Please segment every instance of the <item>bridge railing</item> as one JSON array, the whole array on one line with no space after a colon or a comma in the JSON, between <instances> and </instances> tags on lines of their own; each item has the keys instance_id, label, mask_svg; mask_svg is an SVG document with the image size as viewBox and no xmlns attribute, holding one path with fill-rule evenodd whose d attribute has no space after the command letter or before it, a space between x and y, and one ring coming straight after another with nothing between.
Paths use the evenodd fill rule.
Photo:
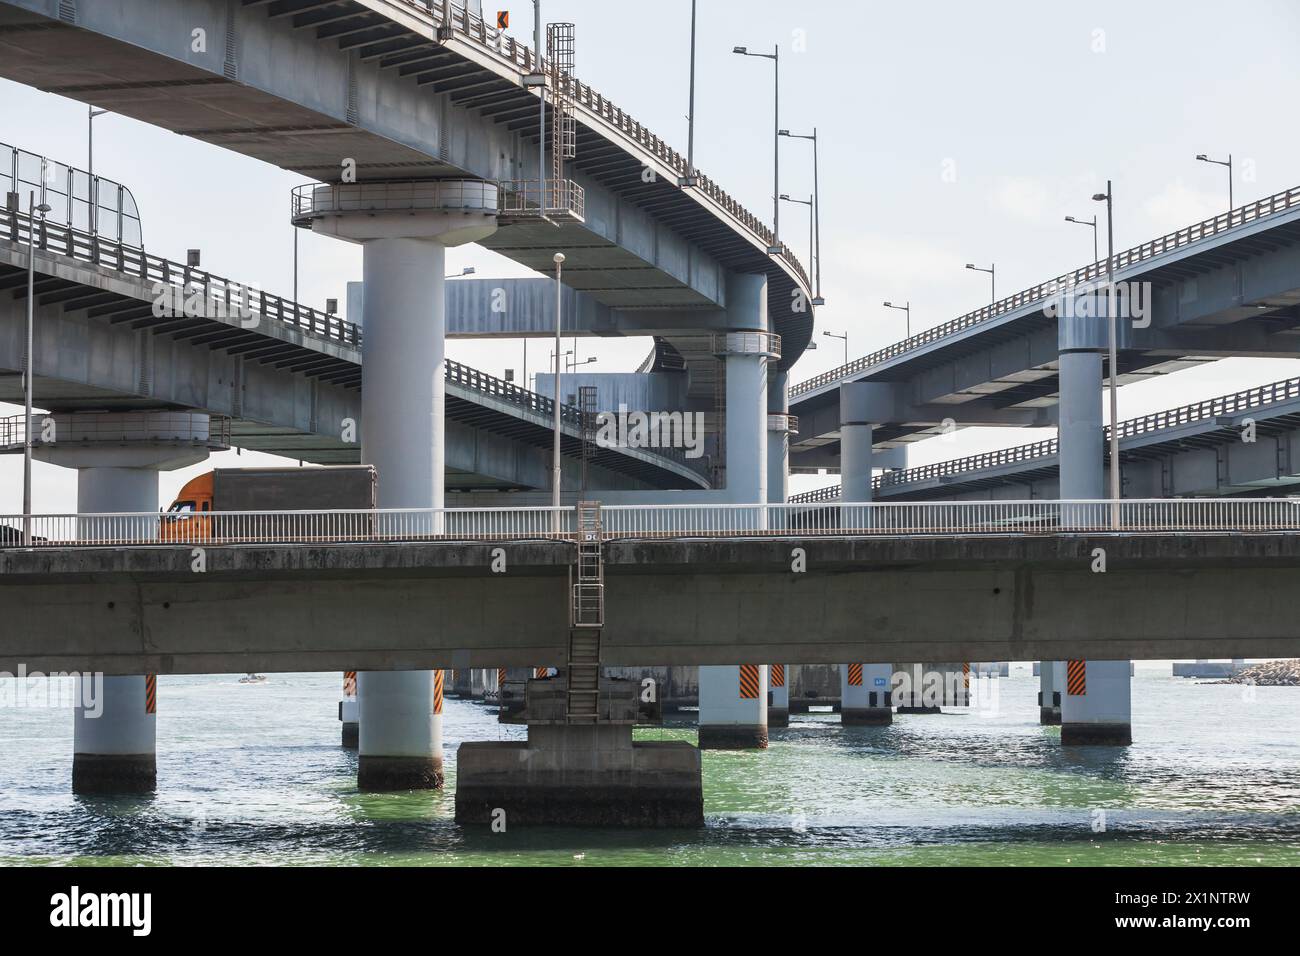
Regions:
<instances>
[{"instance_id":1,"label":"bridge railing","mask_svg":"<svg viewBox=\"0 0 1300 956\"><path fill-rule=\"evenodd\" d=\"M898 342L790 387L790 399L857 374L873 366L983 323L1027 305L1057 296L1077 286L1104 281L1107 274L1107 262L1101 260L1032 287ZM1115 254L1114 272L1223 233L1230 229L1300 206L1300 186L1289 189L1191 225Z\"/></svg>"},{"instance_id":2,"label":"bridge railing","mask_svg":"<svg viewBox=\"0 0 1300 956\"><path fill-rule=\"evenodd\" d=\"M606 506L601 509L603 540L658 539L958 536L1009 536L1090 533L1148 534L1153 533L1292 533L1300 531L1300 498L1296 499L1161 499L1109 501L1041 501L880 503L839 505L676 505ZM202 514L85 514L0 516L0 550L25 547L52 548L147 546L183 547L276 544L382 544L457 541L575 540L577 525L575 508L491 508L357 511L221 512Z\"/></svg>"},{"instance_id":3,"label":"bridge railing","mask_svg":"<svg viewBox=\"0 0 1300 956\"><path fill-rule=\"evenodd\" d=\"M194 311L193 317L238 317L248 321L254 317L282 323L316 336L359 348L361 337L360 328L337 317L203 270L148 254L142 249L58 223L38 222L35 227L35 245L41 249L163 286L155 290L159 312L182 318ZM33 225L26 213L0 212L0 238L25 246L32 241Z\"/></svg>"},{"instance_id":4,"label":"bridge railing","mask_svg":"<svg viewBox=\"0 0 1300 956\"><path fill-rule=\"evenodd\" d=\"M1279 403L1300 398L1300 377L1275 382L1123 421L1119 427L1120 439L1157 433L1170 428L1229 415L1260 410ZM1055 456L1059 449L1058 440L1053 438L1041 441L886 473L873 477L872 485L876 490L958 475ZM791 503L807 503L840 500L840 486L832 486L791 496ZM1109 438L1110 426L1103 426L1104 437Z\"/></svg>"},{"instance_id":5,"label":"bridge railing","mask_svg":"<svg viewBox=\"0 0 1300 956\"><path fill-rule=\"evenodd\" d=\"M749 212L707 176L689 167L686 158L606 98L575 78L569 91L574 102L618 130L677 173L679 177L694 176L700 189L718 206L768 247L774 242L772 231L757 217ZM503 33L462 6L453 3L448 6L450 15L445 24L442 0L400 0L406 5L428 17L433 24L450 27L452 31L474 41L521 73L551 72L550 63L526 45ZM809 282L807 272L789 247L781 243L781 257L807 286Z\"/></svg>"}]
</instances>

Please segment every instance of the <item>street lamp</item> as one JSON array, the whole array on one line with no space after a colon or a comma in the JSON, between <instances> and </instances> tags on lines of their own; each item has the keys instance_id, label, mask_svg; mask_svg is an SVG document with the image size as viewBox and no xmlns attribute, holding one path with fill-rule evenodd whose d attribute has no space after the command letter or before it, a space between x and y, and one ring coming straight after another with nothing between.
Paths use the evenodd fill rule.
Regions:
<instances>
[{"instance_id":1,"label":"street lamp","mask_svg":"<svg viewBox=\"0 0 1300 956\"><path fill-rule=\"evenodd\" d=\"M822 335L829 337L842 340L844 344L845 357L844 364L848 365L849 361L848 354L848 336L847 331L842 334L838 334L828 331L824 331Z\"/></svg>"},{"instance_id":2,"label":"street lamp","mask_svg":"<svg viewBox=\"0 0 1300 956\"><path fill-rule=\"evenodd\" d=\"M995 264L991 264L988 268L979 267L971 263L967 263L965 269L986 273L990 275L991 279L991 302L996 303L996 289Z\"/></svg>"},{"instance_id":3,"label":"street lamp","mask_svg":"<svg viewBox=\"0 0 1300 956\"><path fill-rule=\"evenodd\" d=\"M1109 449L1110 453L1110 496L1112 503L1112 526L1119 529L1119 503L1121 490L1119 449L1117 388L1118 383L1117 340L1117 319L1115 305L1113 219L1113 183L1108 179L1106 192L1093 194L1093 201L1106 202L1108 234L1108 256L1106 260L1109 363L1110 379L1109 387L1110 393L1109 409L1110 421Z\"/></svg>"},{"instance_id":4,"label":"street lamp","mask_svg":"<svg viewBox=\"0 0 1300 956\"><path fill-rule=\"evenodd\" d=\"M910 337L910 300L902 306L895 305L888 300L883 303L884 307L898 310L905 311L906 315L906 323L907 337Z\"/></svg>"},{"instance_id":5,"label":"street lamp","mask_svg":"<svg viewBox=\"0 0 1300 956\"><path fill-rule=\"evenodd\" d=\"M463 268L461 272L456 274L444 276L448 280L465 276L475 275L477 267L469 266Z\"/></svg>"},{"instance_id":6,"label":"street lamp","mask_svg":"<svg viewBox=\"0 0 1300 956\"><path fill-rule=\"evenodd\" d=\"M1218 165L1225 166L1228 170L1229 204L1229 212L1234 208L1233 195L1233 172L1232 168L1233 164L1232 156L1230 153L1226 161L1211 159L1205 154L1197 154L1196 160Z\"/></svg>"},{"instance_id":7,"label":"street lamp","mask_svg":"<svg viewBox=\"0 0 1300 956\"><path fill-rule=\"evenodd\" d=\"M108 110L96 110L92 105L88 107L88 153L87 176L88 225L92 235L97 235L97 191L95 187L93 137L93 123L96 118L109 112ZM69 203L72 198L71 192L72 186L69 182Z\"/></svg>"},{"instance_id":8,"label":"street lamp","mask_svg":"<svg viewBox=\"0 0 1300 956\"><path fill-rule=\"evenodd\" d=\"M810 250L809 267L812 268L813 263L817 256L814 233L815 209L815 194L807 200L794 199L786 194L781 194L780 199L787 202L809 206L809 234ZM811 303L815 306L823 304L820 296L816 296Z\"/></svg>"},{"instance_id":9,"label":"street lamp","mask_svg":"<svg viewBox=\"0 0 1300 956\"><path fill-rule=\"evenodd\" d=\"M1094 263L1099 259L1098 246L1098 223L1096 215L1090 221L1086 220L1078 219L1072 216L1066 216L1064 221L1068 222L1091 227L1093 231L1094 245Z\"/></svg>"},{"instance_id":10,"label":"street lamp","mask_svg":"<svg viewBox=\"0 0 1300 956\"><path fill-rule=\"evenodd\" d=\"M562 265L566 258L563 253L557 252L553 257L555 269L556 309L555 342L554 421L552 464L552 506L556 509L561 508L561 420L562 314L561 310L562 302L561 290ZM558 524L559 518L558 509L555 514L555 520Z\"/></svg>"},{"instance_id":11,"label":"street lamp","mask_svg":"<svg viewBox=\"0 0 1300 956\"><path fill-rule=\"evenodd\" d=\"M778 255L782 252L779 236L779 213L780 209L779 176L779 45L774 45L774 52L770 54L749 52L747 47L737 46L733 48L733 53L744 56L763 58L771 60L774 65L774 179L773 195L774 209L773 240L767 251L769 255Z\"/></svg>"},{"instance_id":12,"label":"street lamp","mask_svg":"<svg viewBox=\"0 0 1300 956\"><path fill-rule=\"evenodd\" d=\"M815 126L811 135L793 134L788 130L779 130L778 135L792 138L810 140L813 145L814 173L814 197L815 207L814 214L816 239L815 240L815 295L812 305L817 306L824 305L824 299L821 294L820 275L820 201L819 178L818 143L818 134Z\"/></svg>"},{"instance_id":13,"label":"street lamp","mask_svg":"<svg viewBox=\"0 0 1300 956\"><path fill-rule=\"evenodd\" d=\"M696 0L692 0L691 11L690 75L689 92L688 141L687 174L679 178L679 186L686 187L693 187L699 184L694 164L696 63L696 13L697 5Z\"/></svg>"},{"instance_id":14,"label":"street lamp","mask_svg":"<svg viewBox=\"0 0 1300 956\"><path fill-rule=\"evenodd\" d=\"M576 368L583 365L595 363L599 360L594 356L578 361L575 355L573 359L566 360L566 370L571 373L576 371ZM572 354L571 350L568 354Z\"/></svg>"},{"instance_id":15,"label":"street lamp","mask_svg":"<svg viewBox=\"0 0 1300 956\"><path fill-rule=\"evenodd\" d=\"M34 390L34 270L36 246L37 222L42 223L52 207L46 203L35 204L35 191L30 191L29 196L29 250L26 321L26 345L24 369L24 405L25 411L24 434L24 461L23 482L24 548L32 545L32 425ZM42 175L44 172L44 160L42 160Z\"/></svg>"}]
</instances>

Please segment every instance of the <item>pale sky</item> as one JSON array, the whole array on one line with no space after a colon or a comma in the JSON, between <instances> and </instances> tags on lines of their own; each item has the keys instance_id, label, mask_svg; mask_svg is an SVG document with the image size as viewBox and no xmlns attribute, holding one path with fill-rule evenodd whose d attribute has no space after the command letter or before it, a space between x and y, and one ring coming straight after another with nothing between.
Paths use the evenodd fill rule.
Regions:
<instances>
[{"instance_id":1,"label":"pale sky","mask_svg":"<svg viewBox=\"0 0 1300 956\"><path fill-rule=\"evenodd\" d=\"M1300 34L1300 6L1291 0L1096 2L804 2L699 0L696 164L765 221L771 218L771 62L734 56L732 46L782 47L781 125L803 133L817 125L821 139L823 307L817 317L817 343L793 371L796 382L843 362L843 345L821 333L848 331L851 359L903 337L903 314L882 308L882 300L912 301L914 330L950 320L987 302L988 276L964 270L964 263L997 264L999 297L1055 276L1091 260L1091 230L1062 221L1066 214L1089 219L1099 208L1088 198L1114 179L1117 248L1134 245L1220 212L1227 206L1226 169L1194 161L1196 153L1235 157L1237 205L1300 183L1300 130L1283 112L1296 99L1295 37ZM253 160L111 114L95 120L95 171L129 185L141 210L146 249L176 259L198 246L206 269L283 295L292 291L293 231L288 222L289 192L302 178ZM592 0L545 0L544 19L576 22L578 76L685 152L690 0L666 0L655 6ZM0 140L85 168L86 107L0 80ZM1122 418L1300 374L1300 362L1244 359L1223 362L1121 390ZM360 276L360 247L300 233L300 299L318 308ZM912 465L1040 439L1051 431L967 429L954 442L913 445ZM522 342L449 343L449 357L495 374L521 365ZM579 346L599 360L589 371L632 371L648 353L649 340L588 339ZM37 464L34 508L41 513L75 508L73 471ZM781 191L805 198L812 190L811 148L801 141L782 141ZM449 273L473 264L480 278L532 274L477 246L450 250ZM781 234L807 264L808 210L783 203ZM20 510L21 461L0 458L0 512ZM232 454L163 478L164 498L195 472L236 463ZM532 37L532 4L499 2L512 7L515 36ZM549 346L536 341L529 350L530 373L548 358ZM793 491L838 480L795 476ZM239 464L270 460L245 454Z\"/></svg>"}]
</instances>

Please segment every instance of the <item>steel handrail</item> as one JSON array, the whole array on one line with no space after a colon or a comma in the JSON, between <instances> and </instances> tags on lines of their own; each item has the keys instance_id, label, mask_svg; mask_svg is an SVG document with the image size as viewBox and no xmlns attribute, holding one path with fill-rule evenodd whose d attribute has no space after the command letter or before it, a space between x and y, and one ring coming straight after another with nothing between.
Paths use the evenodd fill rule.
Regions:
<instances>
[{"instance_id":1,"label":"steel handrail","mask_svg":"<svg viewBox=\"0 0 1300 956\"><path fill-rule=\"evenodd\" d=\"M1300 498L1263 499L1179 498L1112 501L879 502L859 504L809 505L781 504L631 505L602 507L602 539L783 538L817 537L1006 536L1091 533L1294 533L1300 530ZM542 508L216 512L183 516L151 513L0 516L0 550L22 547L24 525L30 522L33 548L290 544L382 544L450 541L573 540L578 528L576 508Z\"/></svg>"},{"instance_id":2,"label":"steel handrail","mask_svg":"<svg viewBox=\"0 0 1300 956\"><path fill-rule=\"evenodd\" d=\"M1123 421L1119 426L1120 439L1155 433L1169 428L1242 412L1255 411L1289 400L1300 398L1300 376L1271 383ZM1051 457L1059 452L1058 438L1041 441L886 473L873 477L873 487L878 489L973 472L1004 465ZM839 500L840 485L791 496L792 503ZM1104 438L1109 439L1110 426L1103 427Z\"/></svg>"},{"instance_id":3,"label":"steel handrail","mask_svg":"<svg viewBox=\"0 0 1300 956\"><path fill-rule=\"evenodd\" d=\"M1079 285L1102 281L1107 275L1106 261L1101 260L1032 287L898 342L791 387L789 393L792 398L848 377L856 375L873 366L975 326L1029 304L1049 299ZM1300 206L1300 187L1294 187L1114 254L1115 272L1165 253L1222 233L1230 229Z\"/></svg>"},{"instance_id":4,"label":"steel handrail","mask_svg":"<svg viewBox=\"0 0 1300 956\"><path fill-rule=\"evenodd\" d=\"M680 177L695 176L700 190L725 212L769 248L774 240L771 230L698 169L692 169L683 156L602 95L574 77L569 77L571 100L593 116L619 131L672 170ZM522 76L535 73L551 73L551 64L528 46L498 31L484 20L464 8L452 4L449 23L443 23L442 5L434 0L397 0L428 19L431 26L449 26L453 32L473 41L499 60L508 64ZM787 245L781 243L781 257L807 287L809 283L807 272Z\"/></svg>"}]
</instances>

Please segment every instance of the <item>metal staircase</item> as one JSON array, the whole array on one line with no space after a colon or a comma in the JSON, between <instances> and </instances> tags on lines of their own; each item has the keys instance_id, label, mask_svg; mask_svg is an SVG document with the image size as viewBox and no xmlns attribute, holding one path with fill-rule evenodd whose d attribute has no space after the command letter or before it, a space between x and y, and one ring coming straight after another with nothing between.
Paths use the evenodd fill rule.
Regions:
<instances>
[{"instance_id":1,"label":"metal staircase","mask_svg":"<svg viewBox=\"0 0 1300 956\"><path fill-rule=\"evenodd\" d=\"M601 513L599 502L578 502L577 507L577 549L576 580L571 576L570 632L567 671L567 720L571 723L595 723L599 720L600 639L603 626L604 598Z\"/></svg>"}]
</instances>

